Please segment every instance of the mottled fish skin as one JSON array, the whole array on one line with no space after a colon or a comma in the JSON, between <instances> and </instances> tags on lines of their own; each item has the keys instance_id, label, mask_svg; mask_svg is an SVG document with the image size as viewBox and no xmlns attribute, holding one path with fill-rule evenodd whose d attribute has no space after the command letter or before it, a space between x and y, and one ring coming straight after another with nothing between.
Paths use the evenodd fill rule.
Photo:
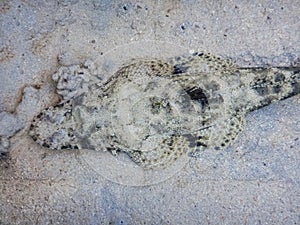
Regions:
<instances>
[{"instance_id":1,"label":"mottled fish skin","mask_svg":"<svg viewBox=\"0 0 300 225\"><path fill-rule=\"evenodd\" d=\"M69 68L67 76L64 68L54 75L54 79L58 82L58 93L62 95L64 99L61 104L44 110L33 120L30 130L30 134L37 143L45 147L53 149L78 149L107 150L115 154L118 150L127 153L135 163L145 169L154 169L163 168L171 164L184 154L188 154L192 157L197 157L205 149L222 150L229 145L243 128L246 113L282 99L298 94L300 90L300 68L240 68L229 61L220 58L207 53L195 53L188 56L175 57L169 60L151 59L136 59L123 66L107 81L97 83L88 68L80 68L80 78L77 72L78 67ZM60 77L71 79L72 83Z\"/></svg>"}]
</instances>

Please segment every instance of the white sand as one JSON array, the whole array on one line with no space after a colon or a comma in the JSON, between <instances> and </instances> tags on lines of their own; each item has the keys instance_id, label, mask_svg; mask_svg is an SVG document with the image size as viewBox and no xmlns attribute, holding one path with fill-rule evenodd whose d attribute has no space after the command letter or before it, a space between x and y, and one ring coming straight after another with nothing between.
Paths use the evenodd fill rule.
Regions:
<instances>
[{"instance_id":1,"label":"white sand","mask_svg":"<svg viewBox=\"0 0 300 225\"><path fill-rule=\"evenodd\" d=\"M42 109L55 104L58 100L51 77L60 65L78 64L90 59L99 66L103 76L112 72L127 58L153 55L164 57L202 50L233 59L241 66L287 66L299 63L300 47L300 26L299 13L300 3L296 1L273 2L269 1L160 1L84 1L74 0L52 1L1 1L0 2L0 136L10 140L9 157L1 162L0 189L0 224L180 224L299 224L300 180L300 100L299 95L254 112L247 117L248 124L235 143L225 151L206 151L199 159L192 159L172 177L159 183L145 186L131 186L137 179L133 173L132 180L119 181L103 174L103 166L96 167L98 161L93 161L93 168L82 161L83 156L77 151L65 151L59 152L42 148L33 142L27 133L32 118Z\"/></svg>"}]
</instances>

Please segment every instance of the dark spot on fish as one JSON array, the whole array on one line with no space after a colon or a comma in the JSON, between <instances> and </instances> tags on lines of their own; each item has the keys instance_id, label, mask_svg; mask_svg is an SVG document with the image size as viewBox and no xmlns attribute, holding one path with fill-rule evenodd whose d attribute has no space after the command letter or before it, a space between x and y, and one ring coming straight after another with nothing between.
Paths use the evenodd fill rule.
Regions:
<instances>
[{"instance_id":1,"label":"dark spot on fish","mask_svg":"<svg viewBox=\"0 0 300 225\"><path fill-rule=\"evenodd\" d=\"M277 85L273 87L273 92L275 93L279 93L281 90L281 86L279 85Z\"/></svg>"},{"instance_id":2,"label":"dark spot on fish","mask_svg":"<svg viewBox=\"0 0 300 225\"><path fill-rule=\"evenodd\" d=\"M273 99L272 97L268 97L266 98L261 101L260 102L261 107L262 106L271 104Z\"/></svg>"},{"instance_id":3,"label":"dark spot on fish","mask_svg":"<svg viewBox=\"0 0 300 225\"><path fill-rule=\"evenodd\" d=\"M46 143L43 143L42 146L46 148L50 148L50 145Z\"/></svg>"},{"instance_id":4,"label":"dark spot on fish","mask_svg":"<svg viewBox=\"0 0 300 225\"><path fill-rule=\"evenodd\" d=\"M281 73L277 73L276 72L274 81L277 82L283 82L285 80L285 76Z\"/></svg>"},{"instance_id":5,"label":"dark spot on fish","mask_svg":"<svg viewBox=\"0 0 300 225\"><path fill-rule=\"evenodd\" d=\"M268 87L265 87L260 86L252 88L259 94L259 95L264 96L268 94L269 94L269 92Z\"/></svg>"},{"instance_id":6,"label":"dark spot on fish","mask_svg":"<svg viewBox=\"0 0 300 225\"><path fill-rule=\"evenodd\" d=\"M60 148L63 149L72 149L72 147L69 143L68 145L64 145Z\"/></svg>"},{"instance_id":7,"label":"dark spot on fish","mask_svg":"<svg viewBox=\"0 0 300 225\"><path fill-rule=\"evenodd\" d=\"M176 62L177 61L181 60L181 58L182 57L178 56L176 57L175 58Z\"/></svg>"},{"instance_id":8,"label":"dark spot on fish","mask_svg":"<svg viewBox=\"0 0 300 225\"><path fill-rule=\"evenodd\" d=\"M186 67L180 64L178 64L174 66L173 74L178 74L185 73L187 71L188 67Z\"/></svg>"},{"instance_id":9,"label":"dark spot on fish","mask_svg":"<svg viewBox=\"0 0 300 225\"><path fill-rule=\"evenodd\" d=\"M201 53L198 52L196 52L191 55L195 56L199 56L199 57L203 56L204 53L200 52Z\"/></svg>"},{"instance_id":10,"label":"dark spot on fish","mask_svg":"<svg viewBox=\"0 0 300 225\"><path fill-rule=\"evenodd\" d=\"M293 89L292 94L295 95L300 93L300 83L298 82L293 83L291 84Z\"/></svg>"},{"instance_id":11,"label":"dark spot on fish","mask_svg":"<svg viewBox=\"0 0 300 225\"><path fill-rule=\"evenodd\" d=\"M207 147L207 145L199 141L196 142L196 147L201 147L199 146Z\"/></svg>"},{"instance_id":12,"label":"dark spot on fish","mask_svg":"<svg viewBox=\"0 0 300 225\"><path fill-rule=\"evenodd\" d=\"M208 103L208 99L204 92L201 88L197 87L198 88L193 88L186 90L187 94L189 95L192 100L195 100L200 102L203 107L210 105Z\"/></svg>"}]
</instances>

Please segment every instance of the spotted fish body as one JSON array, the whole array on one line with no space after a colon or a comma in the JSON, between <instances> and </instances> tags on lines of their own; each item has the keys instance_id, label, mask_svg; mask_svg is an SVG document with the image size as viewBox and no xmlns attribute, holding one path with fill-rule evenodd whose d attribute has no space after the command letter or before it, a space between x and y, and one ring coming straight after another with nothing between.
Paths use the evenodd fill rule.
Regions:
<instances>
[{"instance_id":1,"label":"spotted fish body","mask_svg":"<svg viewBox=\"0 0 300 225\"><path fill-rule=\"evenodd\" d=\"M57 82L58 92L64 99L61 104L45 110L35 118L31 126L30 134L35 141L41 145L52 149L91 149L100 151L107 150L114 154L118 151L126 152L134 162L145 169L154 169L168 166L184 154L197 157L202 150L209 149L220 150L229 145L243 128L245 114L250 111L299 93L300 89L300 68L239 68L231 62L209 54L196 53L189 56L176 57L168 60L148 59L136 59L120 68L111 78L105 81L98 81L90 72L88 67L61 68L52 78Z\"/></svg>"}]
</instances>

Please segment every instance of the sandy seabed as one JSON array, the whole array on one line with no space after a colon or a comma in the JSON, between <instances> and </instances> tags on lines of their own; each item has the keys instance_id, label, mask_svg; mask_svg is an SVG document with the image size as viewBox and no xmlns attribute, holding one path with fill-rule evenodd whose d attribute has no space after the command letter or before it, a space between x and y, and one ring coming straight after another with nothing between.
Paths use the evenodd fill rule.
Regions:
<instances>
[{"instance_id":1,"label":"sandy seabed","mask_svg":"<svg viewBox=\"0 0 300 225\"><path fill-rule=\"evenodd\" d=\"M89 152L49 150L41 147L32 141L27 132L32 120L41 110L59 102L51 76L59 67L84 63L87 59L95 62L105 76L115 70L125 60L137 57L168 57L196 51L205 51L231 59L241 66L272 67L299 65L300 41L299 1L274 2L270 1L107 1L83 1L75 0L53 1L2 1L0 3L0 130L1 142L0 199L0 224L176 224L299 224L300 178L300 99L298 95L254 112L248 115L246 128L232 145L224 151L206 151L200 158L191 158L180 165L179 169L150 175L150 182L145 182L137 171L111 165L96 158ZM126 175L116 178L118 170Z\"/></svg>"}]
</instances>

